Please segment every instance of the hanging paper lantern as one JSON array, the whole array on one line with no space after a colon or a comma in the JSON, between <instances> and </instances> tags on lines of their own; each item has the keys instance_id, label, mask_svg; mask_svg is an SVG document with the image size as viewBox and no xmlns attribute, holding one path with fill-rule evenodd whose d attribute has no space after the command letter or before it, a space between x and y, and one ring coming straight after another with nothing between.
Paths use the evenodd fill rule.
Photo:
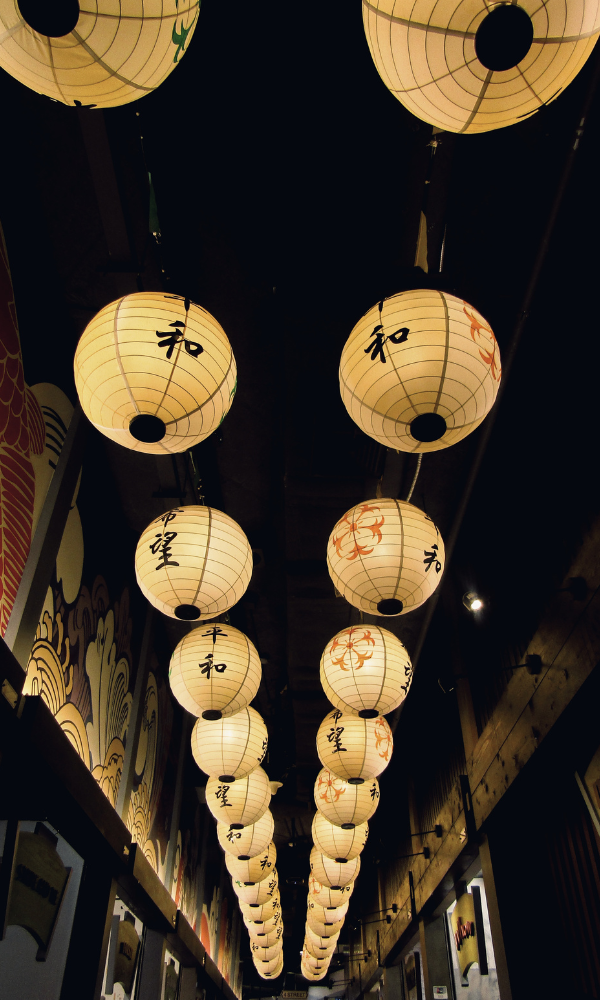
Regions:
<instances>
[{"instance_id":1,"label":"hanging paper lantern","mask_svg":"<svg viewBox=\"0 0 600 1000\"><path fill-rule=\"evenodd\" d=\"M282 940L281 939L270 947L266 947L259 945L254 942L250 941L250 947L253 959L256 962L269 962L276 958L281 954L283 946Z\"/></svg>"},{"instance_id":2,"label":"hanging paper lantern","mask_svg":"<svg viewBox=\"0 0 600 1000\"><path fill-rule=\"evenodd\" d=\"M315 970L328 969L330 962L330 957L317 958L305 947L302 954L301 964L304 964L307 968Z\"/></svg>"},{"instance_id":3,"label":"hanging paper lantern","mask_svg":"<svg viewBox=\"0 0 600 1000\"><path fill-rule=\"evenodd\" d=\"M276 891L272 897L266 902L262 904L255 904L249 903L239 900L240 909L244 918L256 923L271 919L276 914L281 912L281 907L279 891Z\"/></svg>"},{"instance_id":4,"label":"hanging paper lantern","mask_svg":"<svg viewBox=\"0 0 600 1000\"><path fill-rule=\"evenodd\" d=\"M349 905L349 899L343 904L336 907L326 907L314 901L309 894L307 902L307 912L312 911L316 919L322 923L327 923L331 921L335 922L344 919L347 913Z\"/></svg>"},{"instance_id":5,"label":"hanging paper lantern","mask_svg":"<svg viewBox=\"0 0 600 1000\"><path fill-rule=\"evenodd\" d=\"M413 674L411 661L403 644L395 635L379 626L370 624L363 626L351 626L340 631L326 646L321 659L320 678L326 697L340 711L366 718L375 718L379 715L386 715L401 704L407 696Z\"/></svg>"},{"instance_id":6,"label":"hanging paper lantern","mask_svg":"<svg viewBox=\"0 0 600 1000\"><path fill-rule=\"evenodd\" d=\"M345 885L339 890L335 890L323 885L311 874L308 881L308 909L312 901L327 909L335 910L348 902L354 889L354 884L352 883ZM331 919L339 919L334 914Z\"/></svg>"},{"instance_id":7,"label":"hanging paper lantern","mask_svg":"<svg viewBox=\"0 0 600 1000\"><path fill-rule=\"evenodd\" d=\"M395 294L373 306L357 323L343 349L339 374L342 399L350 416L363 431L384 446L405 452L428 452L441 450L460 441L478 427L492 407L499 388L501 373L499 349L491 327L475 308L455 296L434 290L420 289Z\"/></svg>"},{"instance_id":8,"label":"hanging paper lantern","mask_svg":"<svg viewBox=\"0 0 600 1000\"><path fill-rule=\"evenodd\" d=\"M224 851L242 861L246 861L263 853L267 848L273 836L274 828L274 819L269 809L253 824L245 826L241 829L237 828L232 829L227 822L217 822L217 834L219 842Z\"/></svg>"},{"instance_id":9,"label":"hanging paper lantern","mask_svg":"<svg viewBox=\"0 0 600 1000\"><path fill-rule=\"evenodd\" d=\"M279 910L268 920L256 922L244 915L243 920L247 930L252 938L257 940L259 944L264 944L262 937L276 930L282 923L282 919L281 910Z\"/></svg>"},{"instance_id":10,"label":"hanging paper lantern","mask_svg":"<svg viewBox=\"0 0 600 1000\"><path fill-rule=\"evenodd\" d=\"M312 828L312 837L315 847L322 853L333 859L348 862L360 855L366 843L368 835L368 823L363 823L349 830L344 830L332 823L317 811L313 819Z\"/></svg>"},{"instance_id":11,"label":"hanging paper lantern","mask_svg":"<svg viewBox=\"0 0 600 1000\"><path fill-rule=\"evenodd\" d=\"M321 763L333 773L352 784L361 784L367 779L377 777L387 766L391 758L393 747L393 737L389 725L382 716L367 719L352 715L345 715L335 708L322 722L317 733L317 752Z\"/></svg>"},{"instance_id":12,"label":"hanging paper lantern","mask_svg":"<svg viewBox=\"0 0 600 1000\"><path fill-rule=\"evenodd\" d=\"M313 981L315 982L324 979L328 971L328 966L321 970L314 970L309 968L305 963L301 963L301 973L303 977L309 981Z\"/></svg>"},{"instance_id":13,"label":"hanging paper lantern","mask_svg":"<svg viewBox=\"0 0 600 1000\"><path fill-rule=\"evenodd\" d=\"M217 720L199 718L193 728L191 741L192 753L198 767L210 776L217 777L222 781L231 782L246 775L261 764L266 752L268 741L267 729L261 716L254 708L248 706L240 711Z\"/></svg>"},{"instance_id":14,"label":"hanging paper lantern","mask_svg":"<svg viewBox=\"0 0 600 1000\"><path fill-rule=\"evenodd\" d=\"M263 978L277 978L283 970L283 955L282 953L267 962L264 961L259 958L253 960L256 969Z\"/></svg>"},{"instance_id":15,"label":"hanging paper lantern","mask_svg":"<svg viewBox=\"0 0 600 1000\"><path fill-rule=\"evenodd\" d=\"M579 72L593 49L600 29L600 11L590 0L569 0L569 4L550 0L540 7L531 0L521 0L518 6L500 4L490 7L482 2L439 4L426 0L419 6L411 6L401 0L363 0L363 19L370 51L382 80L395 97L416 116L446 131L462 133L482 132L507 126L527 118L562 92Z\"/></svg>"},{"instance_id":16,"label":"hanging paper lantern","mask_svg":"<svg viewBox=\"0 0 600 1000\"><path fill-rule=\"evenodd\" d=\"M247 774L256 768L266 735L261 718L255 711L253 715L240 715L258 691L261 678L260 658L254 646L246 636L230 625L206 623L188 633L177 645L172 655L169 668L169 681L173 695L186 710L212 724L224 717L235 717L230 726L215 729L214 756L208 757L213 752L207 744L207 734L212 731L209 726L203 728L202 758L208 758L214 776L219 777L228 770L235 770L240 760L248 762L245 743L240 747L235 736L244 741L244 732L254 760L253 767L248 769ZM228 750L219 739L226 736L231 738ZM233 782L241 775L231 774L225 778ZM250 748L250 730L254 731Z\"/></svg>"},{"instance_id":17,"label":"hanging paper lantern","mask_svg":"<svg viewBox=\"0 0 600 1000\"><path fill-rule=\"evenodd\" d=\"M247 903L264 903L273 898L278 888L278 879L277 872L273 871L266 880L247 886L238 880L232 879L232 885L235 892L239 899Z\"/></svg>"},{"instance_id":18,"label":"hanging paper lantern","mask_svg":"<svg viewBox=\"0 0 600 1000\"><path fill-rule=\"evenodd\" d=\"M248 775L230 784L224 783L215 778L209 778L206 787L206 803L215 818L223 822L229 821L230 827L239 829L257 822L268 808L271 797L269 778L262 768L258 767Z\"/></svg>"},{"instance_id":19,"label":"hanging paper lantern","mask_svg":"<svg viewBox=\"0 0 600 1000\"><path fill-rule=\"evenodd\" d=\"M135 568L138 585L153 606L166 615L186 621L205 620L224 613L240 600L247 588L252 572L252 554L247 538L239 525L224 513L206 506L184 506L175 508L153 520L140 537L135 554ZM220 688L220 678L214 681L222 662L211 659L201 664L208 687ZM214 625L217 637L226 633L228 626ZM213 632L204 630L210 641ZM208 653L216 653L209 643ZM244 701L235 710L246 706Z\"/></svg>"},{"instance_id":20,"label":"hanging paper lantern","mask_svg":"<svg viewBox=\"0 0 600 1000\"><path fill-rule=\"evenodd\" d=\"M317 947L325 947L336 946L338 941L343 921L339 924L338 929L334 931L327 927L325 933L321 934L318 930L312 929L318 925L313 922L313 925L309 924L307 919L305 927L305 940L309 941Z\"/></svg>"},{"instance_id":21,"label":"hanging paper lantern","mask_svg":"<svg viewBox=\"0 0 600 1000\"><path fill-rule=\"evenodd\" d=\"M310 856L310 865L312 874L321 884L335 889L339 889L355 880L360 870L360 856L351 861L340 863L322 854L317 848L313 846Z\"/></svg>"},{"instance_id":22,"label":"hanging paper lantern","mask_svg":"<svg viewBox=\"0 0 600 1000\"><path fill-rule=\"evenodd\" d=\"M327 550L328 569L335 587L350 604L369 614L388 616L404 614L419 607L435 590L441 578L444 564L444 544L438 530L430 518L412 504L393 499L377 499L356 505L339 520L329 538Z\"/></svg>"},{"instance_id":23,"label":"hanging paper lantern","mask_svg":"<svg viewBox=\"0 0 600 1000\"><path fill-rule=\"evenodd\" d=\"M379 803L379 785L376 778L360 784L351 784L336 776L326 768L322 768L317 777L314 790L315 803L320 813L333 824L344 829L352 829L371 818Z\"/></svg>"},{"instance_id":24,"label":"hanging paper lantern","mask_svg":"<svg viewBox=\"0 0 600 1000\"><path fill-rule=\"evenodd\" d=\"M265 947L269 947L282 940L283 928L281 925L267 931L248 929L250 941Z\"/></svg>"},{"instance_id":25,"label":"hanging paper lantern","mask_svg":"<svg viewBox=\"0 0 600 1000\"><path fill-rule=\"evenodd\" d=\"M338 921L333 922L329 921L325 922L320 922L312 910L307 910L306 931L311 930L315 936L322 939L327 943L332 943L333 938L338 936L343 926L344 922L343 918Z\"/></svg>"},{"instance_id":26,"label":"hanging paper lantern","mask_svg":"<svg viewBox=\"0 0 600 1000\"><path fill-rule=\"evenodd\" d=\"M319 960L331 958L337 947L337 940L326 947L320 947L315 944L306 935L304 942L304 947L308 954Z\"/></svg>"},{"instance_id":27,"label":"hanging paper lantern","mask_svg":"<svg viewBox=\"0 0 600 1000\"><path fill-rule=\"evenodd\" d=\"M247 861L240 861L229 854L225 855L226 866L231 876L240 881L251 884L263 880L275 867L277 851L272 841L267 850L260 855Z\"/></svg>"}]
</instances>

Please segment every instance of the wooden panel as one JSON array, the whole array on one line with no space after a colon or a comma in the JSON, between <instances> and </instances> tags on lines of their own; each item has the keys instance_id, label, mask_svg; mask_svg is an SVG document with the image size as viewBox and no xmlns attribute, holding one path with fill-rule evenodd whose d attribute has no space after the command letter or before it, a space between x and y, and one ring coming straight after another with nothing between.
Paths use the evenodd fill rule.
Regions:
<instances>
[{"instance_id":1,"label":"wooden panel","mask_svg":"<svg viewBox=\"0 0 600 1000\"><path fill-rule=\"evenodd\" d=\"M142 850L138 844L133 844L131 850L131 858L130 863L133 876L168 922L170 926L175 927L177 919L177 907L171 896L144 855Z\"/></svg>"}]
</instances>

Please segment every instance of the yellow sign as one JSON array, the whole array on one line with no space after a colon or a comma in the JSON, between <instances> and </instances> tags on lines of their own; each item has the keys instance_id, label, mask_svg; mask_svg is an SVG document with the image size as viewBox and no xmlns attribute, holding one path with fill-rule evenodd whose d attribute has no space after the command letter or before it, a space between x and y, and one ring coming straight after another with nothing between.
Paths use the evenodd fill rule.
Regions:
<instances>
[{"instance_id":1,"label":"yellow sign","mask_svg":"<svg viewBox=\"0 0 600 1000\"><path fill-rule=\"evenodd\" d=\"M7 924L19 925L26 929L38 944L37 961L45 961L71 869L64 866L55 848L58 840L42 823L38 823L34 833L20 832L18 837L13 878L11 885Z\"/></svg>"},{"instance_id":2,"label":"yellow sign","mask_svg":"<svg viewBox=\"0 0 600 1000\"><path fill-rule=\"evenodd\" d=\"M479 962L479 957L475 918L475 912L473 896L465 892L457 901L455 908L451 915L451 926L461 975L465 978L471 965Z\"/></svg>"}]
</instances>

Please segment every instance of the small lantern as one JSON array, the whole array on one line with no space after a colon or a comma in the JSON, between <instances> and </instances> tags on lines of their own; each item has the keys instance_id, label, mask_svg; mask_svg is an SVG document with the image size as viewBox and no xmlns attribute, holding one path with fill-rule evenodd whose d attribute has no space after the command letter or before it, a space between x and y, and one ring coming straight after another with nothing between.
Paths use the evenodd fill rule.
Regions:
<instances>
[{"instance_id":1,"label":"small lantern","mask_svg":"<svg viewBox=\"0 0 600 1000\"><path fill-rule=\"evenodd\" d=\"M316 919L322 923L334 922L344 919L347 913L349 905L349 899L343 904L336 907L326 907L314 901L310 894L307 901L307 912L312 911Z\"/></svg>"},{"instance_id":2,"label":"small lantern","mask_svg":"<svg viewBox=\"0 0 600 1000\"><path fill-rule=\"evenodd\" d=\"M248 861L240 861L229 854L225 855L226 866L231 876L236 879L248 883L253 883L263 880L273 869L276 863L277 852L274 844L272 841L266 851L260 855Z\"/></svg>"},{"instance_id":3,"label":"small lantern","mask_svg":"<svg viewBox=\"0 0 600 1000\"><path fill-rule=\"evenodd\" d=\"M361 784L367 779L377 777L389 764L393 748L393 737L389 725L382 716L367 719L352 715L345 715L335 708L322 722L317 733L317 752L321 763L333 773L352 784Z\"/></svg>"},{"instance_id":4,"label":"small lantern","mask_svg":"<svg viewBox=\"0 0 600 1000\"><path fill-rule=\"evenodd\" d=\"M418 608L431 596L441 579L444 563L444 543L433 521L416 506L396 499L376 499L356 505L339 520L330 536L327 549L328 570L335 587L349 603L366 613L384 616L397 616Z\"/></svg>"},{"instance_id":5,"label":"small lantern","mask_svg":"<svg viewBox=\"0 0 600 1000\"><path fill-rule=\"evenodd\" d=\"M382 80L395 97L417 117L447 132L474 133L501 128L525 119L558 96L576 76L593 50L600 27L600 10L591 0L549 0L540 6L532 0L520 0L520 5L500 4L492 6L454 2L446 4L425 0L417 7L398 0L363 0L364 26L371 54Z\"/></svg>"},{"instance_id":6,"label":"small lantern","mask_svg":"<svg viewBox=\"0 0 600 1000\"><path fill-rule=\"evenodd\" d=\"M313 957L320 960L331 958L337 947L337 940L326 947L320 947L313 943L313 941L306 936L304 942L304 949Z\"/></svg>"},{"instance_id":7,"label":"small lantern","mask_svg":"<svg viewBox=\"0 0 600 1000\"><path fill-rule=\"evenodd\" d=\"M339 890L335 890L323 885L311 874L308 881L308 906L310 910L310 903L314 902L320 905L326 910L330 909L335 910L348 902L354 889L354 884L352 883L345 885ZM340 919L333 914L332 919Z\"/></svg>"},{"instance_id":8,"label":"small lantern","mask_svg":"<svg viewBox=\"0 0 600 1000\"><path fill-rule=\"evenodd\" d=\"M411 661L403 644L394 634L379 626L370 624L361 626L351 626L340 631L326 646L321 659L320 672L321 683L327 698L340 711L369 718L387 714L403 703L409 690L413 674Z\"/></svg>"},{"instance_id":9,"label":"small lantern","mask_svg":"<svg viewBox=\"0 0 600 1000\"><path fill-rule=\"evenodd\" d=\"M282 920L281 909L278 909L270 919L258 922L248 917L243 912L243 921L251 937L255 938L260 944L264 944L263 937L272 932L282 925Z\"/></svg>"},{"instance_id":10,"label":"small lantern","mask_svg":"<svg viewBox=\"0 0 600 1000\"><path fill-rule=\"evenodd\" d=\"M261 716L254 708L248 706L240 711L217 720L199 718L193 728L191 741L192 753L198 767L210 776L218 777L220 781L231 782L245 776L262 763L268 744L267 729Z\"/></svg>"},{"instance_id":11,"label":"small lantern","mask_svg":"<svg viewBox=\"0 0 600 1000\"><path fill-rule=\"evenodd\" d=\"M308 969L312 969L317 971L327 969L330 963L330 956L322 957L316 957L305 947L302 954L301 964L304 964Z\"/></svg>"},{"instance_id":12,"label":"small lantern","mask_svg":"<svg viewBox=\"0 0 600 1000\"><path fill-rule=\"evenodd\" d=\"M232 886L239 900L249 903L265 903L274 897L278 889L278 877L275 869L264 881L247 886L238 880L232 879Z\"/></svg>"},{"instance_id":13,"label":"small lantern","mask_svg":"<svg viewBox=\"0 0 600 1000\"><path fill-rule=\"evenodd\" d=\"M281 913L281 907L279 891L276 891L272 897L266 902L262 904L255 904L249 903L239 900L240 909L244 918L257 923L269 920L276 914Z\"/></svg>"},{"instance_id":14,"label":"small lantern","mask_svg":"<svg viewBox=\"0 0 600 1000\"><path fill-rule=\"evenodd\" d=\"M217 822L217 834L220 844L224 851L242 861L246 861L263 853L267 848L273 836L274 828L274 819L268 808L257 822L240 829L236 827L232 829L228 822Z\"/></svg>"},{"instance_id":15,"label":"small lantern","mask_svg":"<svg viewBox=\"0 0 600 1000\"><path fill-rule=\"evenodd\" d=\"M351 784L338 777L324 767L317 777L314 789L315 804L320 813L334 825L350 830L370 819L378 806L380 793L377 778L372 779L360 784Z\"/></svg>"},{"instance_id":16,"label":"small lantern","mask_svg":"<svg viewBox=\"0 0 600 1000\"><path fill-rule=\"evenodd\" d=\"M301 964L301 973L303 977L309 981L313 981L316 982L324 979L327 974L329 965L321 970L315 970L308 968L310 967L303 962Z\"/></svg>"},{"instance_id":17,"label":"small lantern","mask_svg":"<svg viewBox=\"0 0 600 1000\"><path fill-rule=\"evenodd\" d=\"M135 555L136 578L142 592L154 607L166 615L185 621L206 620L220 615L237 603L246 591L252 572L252 553L246 536L238 524L224 513L210 507L190 505L176 508L154 519L140 536ZM219 673L216 661L209 659L200 666L208 683ZM225 626L215 625L215 636L222 634ZM205 632L209 639L214 633Z\"/></svg>"},{"instance_id":18,"label":"small lantern","mask_svg":"<svg viewBox=\"0 0 600 1000\"><path fill-rule=\"evenodd\" d=\"M249 936L251 943L255 943L263 947L270 947L282 940L283 932L283 928L281 925L267 931L265 930L252 929L248 928Z\"/></svg>"},{"instance_id":19,"label":"small lantern","mask_svg":"<svg viewBox=\"0 0 600 1000\"><path fill-rule=\"evenodd\" d=\"M344 919L332 924L323 924L318 921L311 911L307 914L306 929L306 935L310 930L314 934L316 938L322 939L323 942L331 944L336 940L344 924Z\"/></svg>"},{"instance_id":20,"label":"small lantern","mask_svg":"<svg viewBox=\"0 0 600 1000\"><path fill-rule=\"evenodd\" d=\"M319 925L313 920L312 925L308 923L308 918L305 927L305 939L311 941L315 946L320 948L324 947L328 948L332 946L336 946L338 941L343 921L340 922L338 929L335 931L328 927L323 935L313 928Z\"/></svg>"},{"instance_id":21,"label":"small lantern","mask_svg":"<svg viewBox=\"0 0 600 1000\"><path fill-rule=\"evenodd\" d=\"M266 979L273 978L277 978L283 970L283 954L281 953L267 963L259 958L255 959L253 955L254 966L261 977Z\"/></svg>"},{"instance_id":22,"label":"small lantern","mask_svg":"<svg viewBox=\"0 0 600 1000\"><path fill-rule=\"evenodd\" d=\"M348 862L360 855L367 841L368 833L368 823L365 822L349 830L345 830L333 824L317 811L313 819L312 828L312 837L316 848L322 853L340 862Z\"/></svg>"},{"instance_id":23,"label":"small lantern","mask_svg":"<svg viewBox=\"0 0 600 1000\"><path fill-rule=\"evenodd\" d=\"M310 858L311 873L321 884L334 889L339 889L355 880L360 870L360 856L350 861L341 863L325 856L316 847L312 847Z\"/></svg>"},{"instance_id":24,"label":"small lantern","mask_svg":"<svg viewBox=\"0 0 600 1000\"><path fill-rule=\"evenodd\" d=\"M231 784L224 783L215 778L209 778L206 787L206 802L214 817L221 822L229 822L230 828L239 829L257 822L268 808L271 797L269 778L262 768L257 767L253 772Z\"/></svg>"},{"instance_id":25,"label":"small lantern","mask_svg":"<svg viewBox=\"0 0 600 1000\"><path fill-rule=\"evenodd\" d=\"M269 962L280 956L283 946L281 938L280 940L270 947L265 947L257 944L251 941L250 944L253 960L256 962Z\"/></svg>"},{"instance_id":26,"label":"small lantern","mask_svg":"<svg viewBox=\"0 0 600 1000\"><path fill-rule=\"evenodd\" d=\"M235 770L246 756L244 749L240 757L234 750L226 765L224 758L226 752L219 737L247 734L250 746L250 730L256 734L252 741L256 768L266 732L259 714L236 717L257 694L262 674L259 656L254 646L244 634L231 626L220 623L214 625L206 624L188 633L177 645L172 655L169 670L169 681L173 695L186 710L212 724L223 717L236 716L228 727L215 728L214 747L207 746L208 735L211 731L210 726L203 727L204 739L202 753L216 770ZM228 774L227 781L235 781L239 775Z\"/></svg>"}]
</instances>

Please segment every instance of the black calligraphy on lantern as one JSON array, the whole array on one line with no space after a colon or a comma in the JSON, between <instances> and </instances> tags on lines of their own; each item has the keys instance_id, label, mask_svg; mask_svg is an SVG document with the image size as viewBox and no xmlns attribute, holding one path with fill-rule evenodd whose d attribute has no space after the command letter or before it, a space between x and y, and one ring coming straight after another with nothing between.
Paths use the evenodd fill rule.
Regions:
<instances>
[{"instance_id":1,"label":"black calligraphy on lantern","mask_svg":"<svg viewBox=\"0 0 600 1000\"><path fill-rule=\"evenodd\" d=\"M215 794L216 798L220 800L220 807L232 807L232 803L228 801L228 793L230 789L230 785L219 785L217 789Z\"/></svg>"},{"instance_id":2,"label":"black calligraphy on lantern","mask_svg":"<svg viewBox=\"0 0 600 1000\"><path fill-rule=\"evenodd\" d=\"M333 725L326 735L327 740L333 747L332 753L345 752L348 750L341 743L341 737L345 727Z\"/></svg>"},{"instance_id":3,"label":"black calligraphy on lantern","mask_svg":"<svg viewBox=\"0 0 600 1000\"><path fill-rule=\"evenodd\" d=\"M405 343L410 332L409 328L403 327L387 335L384 333L382 324L378 324L374 328L369 338L372 342L363 350L366 354L370 353L372 362L378 359L383 363L387 361L384 350L385 343L389 341L394 344Z\"/></svg>"},{"instance_id":4,"label":"black calligraphy on lantern","mask_svg":"<svg viewBox=\"0 0 600 1000\"><path fill-rule=\"evenodd\" d=\"M271 868L272 866L272 861L269 860L268 856L265 857L263 857L260 861L261 868L264 872L265 868Z\"/></svg>"},{"instance_id":5,"label":"black calligraphy on lantern","mask_svg":"<svg viewBox=\"0 0 600 1000\"><path fill-rule=\"evenodd\" d=\"M175 531L169 531L155 535L155 541L150 544L150 549L153 554L159 554L159 561L156 567L156 571L169 566L176 567L180 564L171 558L172 554L171 546L178 533Z\"/></svg>"},{"instance_id":6,"label":"black calligraphy on lantern","mask_svg":"<svg viewBox=\"0 0 600 1000\"><path fill-rule=\"evenodd\" d=\"M375 784L371 785L370 794L372 800L378 799L380 796L379 790L377 785Z\"/></svg>"},{"instance_id":7,"label":"black calligraphy on lantern","mask_svg":"<svg viewBox=\"0 0 600 1000\"><path fill-rule=\"evenodd\" d=\"M432 565L435 566L436 573L440 573L442 566L439 557L438 547L437 543L432 543L432 551L424 550L424 555L425 557L423 561L426 567L426 573L428 572Z\"/></svg>"},{"instance_id":8,"label":"black calligraphy on lantern","mask_svg":"<svg viewBox=\"0 0 600 1000\"><path fill-rule=\"evenodd\" d=\"M210 680L212 669L219 673L223 673L227 669L227 665L223 663L218 664L214 663L214 657L212 653L206 654L206 659L203 663L199 663L199 668L201 668L201 674L203 674Z\"/></svg>"},{"instance_id":9,"label":"black calligraphy on lantern","mask_svg":"<svg viewBox=\"0 0 600 1000\"><path fill-rule=\"evenodd\" d=\"M230 830L226 835L226 839L231 843L233 843L233 841L241 838L241 832L234 830Z\"/></svg>"},{"instance_id":10,"label":"black calligraphy on lantern","mask_svg":"<svg viewBox=\"0 0 600 1000\"><path fill-rule=\"evenodd\" d=\"M197 342L185 338L185 323L178 320L168 325L174 332L164 331L156 331L156 336L163 339L159 340L158 344L159 348L167 348L166 358L170 360L176 345L182 342L187 353L193 357L198 357L203 351L202 345Z\"/></svg>"}]
</instances>

